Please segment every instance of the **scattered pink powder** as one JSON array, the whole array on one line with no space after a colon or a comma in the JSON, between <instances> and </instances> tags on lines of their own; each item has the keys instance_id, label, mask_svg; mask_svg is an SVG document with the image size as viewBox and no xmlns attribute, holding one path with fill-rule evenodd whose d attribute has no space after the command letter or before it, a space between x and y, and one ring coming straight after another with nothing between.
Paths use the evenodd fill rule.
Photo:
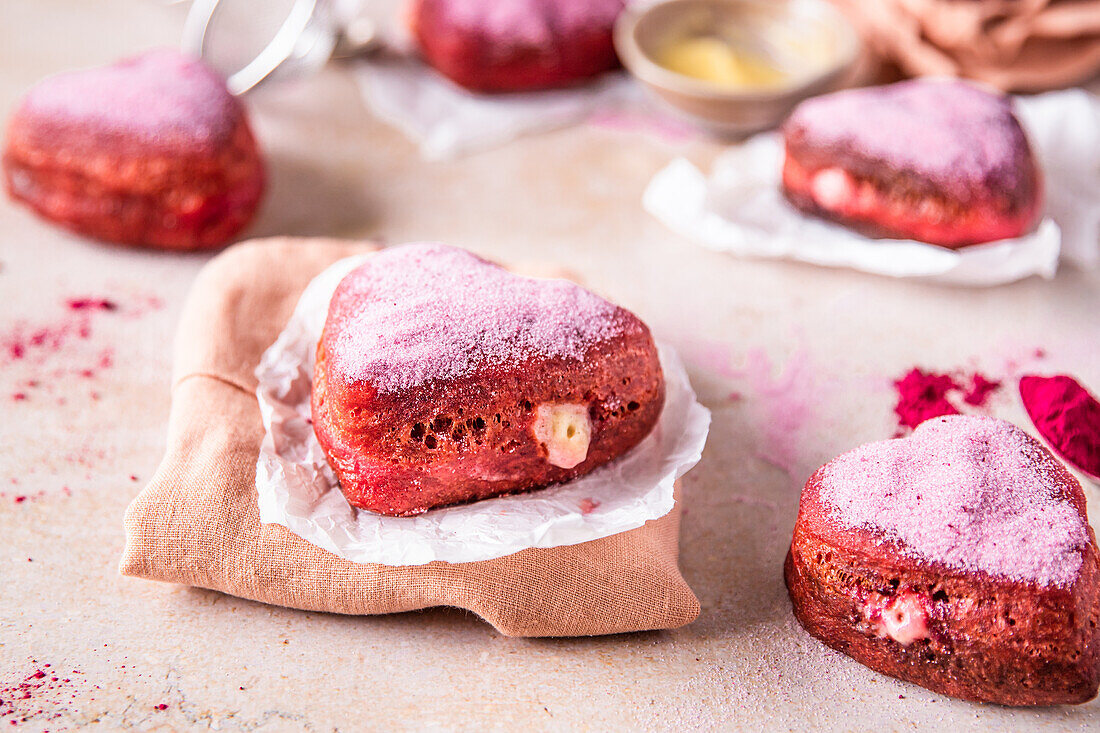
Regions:
<instances>
[{"instance_id":1,"label":"scattered pink powder","mask_svg":"<svg viewBox=\"0 0 1100 733\"><path fill-rule=\"evenodd\" d=\"M39 135L56 135L64 130L71 144L78 148L123 136L132 143L137 142L162 150L185 146L190 151L215 149L231 134L241 113L240 102L230 95L223 80L200 62L171 49L159 49L103 67L61 73L43 80L29 91L20 110L34 121Z\"/></svg>"},{"instance_id":2,"label":"scattered pink powder","mask_svg":"<svg viewBox=\"0 0 1100 733\"><path fill-rule=\"evenodd\" d=\"M87 718L88 703L93 703L102 686L93 683L85 672L79 669L64 667L70 671L64 672L50 664L43 664L31 658L28 669L18 672L13 669L0 677L0 720L7 720L11 725L34 724L34 730L64 730L73 729L78 719ZM118 664L114 674L121 674L127 682L135 677L153 679L153 675L141 672L132 664ZM110 654L107 644L85 647L82 653L88 655ZM99 720L101 724L116 727L122 719L112 712L109 720ZM168 702L150 705L154 710L163 711L170 707ZM102 670L104 661L111 663L109 658L94 665ZM127 689L120 685L117 689Z\"/></svg>"},{"instance_id":3,"label":"scattered pink powder","mask_svg":"<svg viewBox=\"0 0 1100 733\"><path fill-rule=\"evenodd\" d=\"M65 301L69 309L78 311L83 310L99 310L114 311L119 307L114 302L106 299L90 298L72 298Z\"/></svg>"},{"instance_id":4,"label":"scattered pink powder","mask_svg":"<svg viewBox=\"0 0 1100 733\"><path fill-rule=\"evenodd\" d=\"M602 504L597 500L589 498L583 498L579 504L579 509L583 515L588 515Z\"/></svg>"},{"instance_id":5,"label":"scattered pink powder","mask_svg":"<svg viewBox=\"0 0 1100 733\"><path fill-rule=\"evenodd\" d=\"M117 307L113 302L100 299L81 298L66 300L67 313L57 320L42 324L32 325L26 322L17 322L0 333L0 366L26 360L40 365L51 355L60 352L73 342L85 341L91 338L93 331L93 318L99 314L116 312ZM110 349L101 351L96 361L100 367L110 366ZM31 380L26 383L31 388L39 386L37 380Z\"/></svg>"},{"instance_id":6,"label":"scattered pink powder","mask_svg":"<svg viewBox=\"0 0 1100 733\"><path fill-rule=\"evenodd\" d=\"M912 173L930 179L961 200L971 200L974 190L987 191L990 187L1011 191L1019 182L1021 171L1029 165L1030 151L1025 134L1013 114L1009 99L956 80L913 80L885 86L850 90L811 99L799 106L786 124L787 130L799 130L814 145L834 149L854 149L867 158L895 170Z\"/></svg>"},{"instance_id":7,"label":"scattered pink powder","mask_svg":"<svg viewBox=\"0 0 1100 733\"><path fill-rule=\"evenodd\" d=\"M115 352L112 346L96 346L93 339L95 325L101 317L131 318L143 315L158 306L151 304L148 297L137 296L124 309L117 301L105 298L81 296L63 299L64 309L60 315L52 320L34 323L22 319L0 329L0 369L11 368L16 381L10 399L16 402L30 401L44 393L54 393L63 385L72 386L65 378L71 375L91 379L114 366ZM54 401L61 406L67 402L66 397L57 397ZM90 396L96 400L99 392L93 391Z\"/></svg>"},{"instance_id":8,"label":"scattered pink powder","mask_svg":"<svg viewBox=\"0 0 1100 733\"><path fill-rule=\"evenodd\" d=\"M68 710L73 701L89 690L83 680L74 681L72 677L63 677L58 673L51 671L51 664L38 665L33 659L34 671L10 675L0 682L0 719L5 719L15 726L33 721L40 723L59 720ZM73 675L81 674L74 670Z\"/></svg>"},{"instance_id":9,"label":"scattered pink powder","mask_svg":"<svg viewBox=\"0 0 1100 733\"><path fill-rule=\"evenodd\" d=\"M844 526L869 528L886 541L898 541L901 552L921 560L942 563L948 567L1048 586L1069 586L1076 580L1088 538L1085 521L1070 500L1073 481L1050 453L1016 426L994 418L974 416L948 416L924 423L910 437L867 444L839 457L825 467L821 489L821 500Z\"/></svg>"},{"instance_id":10,"label":"scattered pink powder","mask_svg":"<svg viewBox=\"0 0 1100 733\"><path fill-rule=\"evenodd\" d=\"M489 42L501 45L549 45L562 36L569 36L602 28L609 29L625 5L625 0L438 0L435 4L437 12L458 27L485 35Z\"/></svg>"},{"instance_id":11,"label":"scattered pink powder","mask_svg":"<svg viewBox=\"0 0 1100 733\"><path fill-rule=\"evenodd\" d=\"M325 334L326 350L334 371L370 383L382 393L416 388L438 380L449 380L467 376L488 365L519 365L534 359L557 359L582 363L592 348L604 342L645 328L634 315L565 280L538 280L517 276L464 250L437 244L414 244L383 250L343 279L331 300Z\"/></svg>"}]
</instances>

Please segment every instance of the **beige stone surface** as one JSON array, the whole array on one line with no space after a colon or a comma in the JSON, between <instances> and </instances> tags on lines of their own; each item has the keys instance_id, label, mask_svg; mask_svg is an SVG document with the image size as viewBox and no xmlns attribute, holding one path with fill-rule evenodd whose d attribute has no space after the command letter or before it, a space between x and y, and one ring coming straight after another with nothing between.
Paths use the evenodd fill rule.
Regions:
<instances>
[{"instance_id":1,"label":"beige stone surface","mask_svg":"<svg viewBox=\"0 0 1100 733\"><path fill-rule=\"evenodd\" d=\"M272 608L210 592L119 578L123 509L161 458L169 405L169 346L182 298L206 257L118 249L63 234L6 201L0 202L0 342L45 327L63 343L16 361L0 355L0 700L36 669L59 673L28 698L12 702L26 730L77 728L307 730L410 729L788 729L1097 730L1100 705L1021 711L958 702L875 674L808 638L792 619L780 573L802 479L833 453L892 433L890 380L915 364L937 369L978 368L999 376L1019 368L1069 372L1100 388L1100 274L1066 270L1051 282L1034 279L993 290L961 290L769 261L739 261L703 251L669 233L640 210L640 194L649 177L677 153L705 165L721 148L705 140L672 142L639 133L588 126L547 134L454 162L426 164L400 135L369 118L347 73L332 67L316 78L268 89L250 98L257 130L271 158L272 186L262 215L249 234L320 234L402 241L437 238L501 258L560 261L647 320L659 336L681 348L702 398L714 412L714 428L703 463L685 479L682 569L703 603L699 620L676 632L551 641L502 638L472 615L446 609L366 619ZM0 2L0 113L6 118L22 90L45 74L178 39L183 9L135 0ZM84 339L63 301L74 296L110 297L120 309L89 315L91 334ZM993 401L995 414L1027 423L1011 387ZM1100 491L1088 487L1092 522L1100 518Z\"/></svg>"}]
</instances>

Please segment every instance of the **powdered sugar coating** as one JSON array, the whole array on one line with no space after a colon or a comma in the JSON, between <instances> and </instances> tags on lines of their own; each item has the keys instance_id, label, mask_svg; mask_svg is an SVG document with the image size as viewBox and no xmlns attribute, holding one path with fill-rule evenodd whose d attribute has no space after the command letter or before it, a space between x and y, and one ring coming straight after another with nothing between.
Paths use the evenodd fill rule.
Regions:
<instances>
[{"instance_id":1,"label":"powdered sugar coating","mask_svg":"<svg viewBox=\"0 0 1100 733\"><path fill-rule=\"evenodd\" d=\"M561 36L569 36L591 30L610 29L625 4L624 0L439 0L438 6L442 16L461 28L482 34L504 45L521 45L546 46Z\"/></svg>"},{"instance_id":2,"label":"powdered sugar coating","mask_svg":"<svg viewBox=\"0 0 1100 733\"><path fill-rule=\"evenodd\" d=\"M128 141L156 147L180 146L207 151L228 139L242 114L239 102L229 93L222 77L197 60L170 49L159 49L103 67L62 73L45 79L30 90L23 103L22 112L32 117L35 125L67 130L91 137L123 137Z\"/></svg>"},{"instance_id":3,"label":"powdered sugar coating","mask_svg":"<svg viewBox=\"0 0 1100 733\"><path fill-rule=\"evenodd\" d=\"M845 526L864 528L899 543L902 553L921 560L938 562L955 569L984 572L994 576L1046 586L1066 587L1075 582L1089 538L1086 522L1069 498L1073 480L1046 450L1015 425L989 417L949 416L926 421L910 437L867 444L837 458L825 468L821 481L821 498L833 518Z\"/></svg>"},{"instance_id":4,"label":"powdered sugar coating","mask_svg":"<svg viewBox=\"0 0 1100 733\"><path fill-rule=\"evenodd\" d=\"M848 90L811 99L800 104L784 127L787 134L803 134L808 145L852 152L887 170L906 172L932 181L953 195L967 201L977 188L992 187L1000 192L1013 191L1033 175L1033 162L1026 135L1015 117L1010 100L960 80L909 80L882 87Z\"/></svg>"},{"instance_id":5,"label":"powdered sugar coating","mask_svg":"<svg viewBox=\"0 0 1100 733\"><path fill-rule=\"evenodd\" d=\"M344 278L333 295L326 324L327 359L333 372L350 380L370 383L381 394L420 387L436 380L451 380L470 375L483 366L517 366L534 359L560 359L583 362L592 347L643 327L632 314L566 280L537 280L517 276L466 251L440 244L414 244L383 250Z\"/></svg>"}]
</instances>

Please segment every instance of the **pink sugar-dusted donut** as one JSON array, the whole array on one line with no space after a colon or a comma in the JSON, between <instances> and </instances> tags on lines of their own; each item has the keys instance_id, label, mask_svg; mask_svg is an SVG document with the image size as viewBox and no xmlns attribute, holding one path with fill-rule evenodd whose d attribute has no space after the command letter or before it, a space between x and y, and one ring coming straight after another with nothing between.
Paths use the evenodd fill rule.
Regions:
<instances>
[{"instance_id":1,"label":"pink sugar-dusted donut","mask_svg":"<svg viewBox=\"0 0 1100 733\"><path fill-rule=\"evenodd\" d=\"M839 222L875 237L913 239L951 248L1020 236L1034 228L1043 208L1042 174L1008 98L956 80L915 80L879 87L844 91L807 100L798 106L784 125L785 155L782 172L783 190L789 201L800 210Z\"/></svg>"},{"instance_id":2,"label":"pink sugar-dusted donut","mask_svg":"<svg viewBox=\"0 0 1100 733\"><path fill-rule=\"evenodd\" d=\"M385 249L344 278L333 295L317 353L312 396L314 430L351 505L389 515L413 515L436 507L544 487L583 475L629 451L651 431L664 405L664 381L655 345L646 326L633 314L567 281L522 278L463 250L431 243Z\"/></svg>"},{"instance_id":3,"label":"pink sugar-dusted donut","mask_svg":"<svg viewBox=\"0 0 1100 733\"><path fill-rule=\"evenodd\" d=\"M9 123L3 162L9 196L28 205L43 217L89 237L125 244L177 250L216 248L233 238L252 219L264 191L265 168L241 103L229 94L222 79L202 63L171 50L157 50L104 67L63 73L43 80L27 93Z\"/></svg>"},{"instance_id":4,"label":"pink sugar-dusted donut","mask_svg":"<svg viewBox=\"0 0 1100 733\"><path fill-rule=\"evenodd\" d=\"M909 437L867 444L830 461L811 476L804 489L784 574L796 617L810 634L872 669L953 697L1008 705L1047 705L1085 702L1096 696L1100 674L1100 563L1080 484L1042 445L1011 423L986 417L950 416L927 420Z\"/></svg>"}]
</instances>

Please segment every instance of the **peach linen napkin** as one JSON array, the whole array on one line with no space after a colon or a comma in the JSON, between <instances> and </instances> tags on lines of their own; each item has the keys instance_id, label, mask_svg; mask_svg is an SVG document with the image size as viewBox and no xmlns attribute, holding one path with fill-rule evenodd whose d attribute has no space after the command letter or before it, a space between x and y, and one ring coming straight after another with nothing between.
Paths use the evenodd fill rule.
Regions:
<instances>
[{"instance_id":1,"label":"peach linen napkin","mask_svg":"<svg viewBox=\"0 0 1100 733\"><path fill-rule=\"evenodd\" d=\"M255 484L256 462L264 432L256 396L255 370L263 351L276 339L310 280L338 259L376 249L368 244L332 240L278 238L238 244L210 262L198 277L185 305L175 343L173 386L167 453L153 479L133 501L125 514L126 543L119 569L123 575L208 588L263 602L308 610L350 614L388 614L445 605L471 610L506 635L537 637L596 635L680 627L698 616L699 602L678 569L679 504L670 513L633 530L582 544L524 551L493 560L455 564L437 562L416 566L358 564L336 557L275 524L260 524Z\"/></svg>"},{"instance_id":2,"label":"peach linen napkin","mask_svg":"<svg viewBox=\"0 0 1100 733\"><path fill-rule=\"evenodd\" d=\"M905 74L959 76L981 81L1006 91L1041 91L1069 86L1086 80L1100 71L1100 0L832 0L858 25L874 52L899 66Z\"/></svg>"}]
</instances>

